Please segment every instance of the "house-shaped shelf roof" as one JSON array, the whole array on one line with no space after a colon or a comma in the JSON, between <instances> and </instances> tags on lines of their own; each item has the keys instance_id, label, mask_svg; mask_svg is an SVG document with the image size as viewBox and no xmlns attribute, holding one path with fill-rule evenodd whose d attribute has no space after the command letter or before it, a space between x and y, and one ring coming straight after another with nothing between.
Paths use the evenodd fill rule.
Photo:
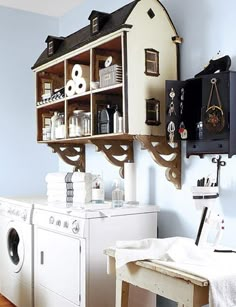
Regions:
<instances>
[{"instance_id":1,"label":"house-shaped shelf roof","mask_svg":"<svg viewBox=\"0 0 236 307\"><path fill-rule=\"evenodd\" d=\"M90 30L90 25L89 25L70 35L64 38L64 41L60 36L61 43L56 53L48 57L47 47L39 57L31 69L34 69L65 54L81 47L91 42L96 40L101 37L109 34L124 27L129 28L133 26L125 23L128 17L136 5L140 0L136 0L119 9L108 15L107 19L101 30L97 34L93 35ZM89 18L90 18L94 11L90 14Z\"/></svg>"}]
</instances>

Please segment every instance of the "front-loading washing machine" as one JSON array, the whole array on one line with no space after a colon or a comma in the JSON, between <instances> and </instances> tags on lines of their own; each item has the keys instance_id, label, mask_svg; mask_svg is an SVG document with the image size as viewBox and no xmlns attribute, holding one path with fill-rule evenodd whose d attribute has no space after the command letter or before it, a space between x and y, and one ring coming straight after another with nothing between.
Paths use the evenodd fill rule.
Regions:
<instances>
[{"instance_id":1,"label":"front-loading washing machine","mask_svg":"<svg viewBox=\"0 0 236 307\"><path fill-rule=\"evenodd\" d=\"M23 198L4 198L0 197L0 221L1 225L0 230L0 240L1 244L0 253L0 293L15 305L18 307L33 307L34 303L33 296L33 236L32 215L33 205L30 199Z\"/></svg>"}]
</instances>

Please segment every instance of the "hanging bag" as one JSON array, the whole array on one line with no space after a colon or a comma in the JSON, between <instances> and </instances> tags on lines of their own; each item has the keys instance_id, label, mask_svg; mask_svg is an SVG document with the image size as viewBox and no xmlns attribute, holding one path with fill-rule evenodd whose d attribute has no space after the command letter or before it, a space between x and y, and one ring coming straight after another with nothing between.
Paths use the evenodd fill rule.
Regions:
<instances>
[{"instance_id":1,"label":"hanging bag","mask_svg":"<svg viewBox=\"0 0 236 307\"><path fill-rule=\"evenodd\" d=\"M211 89L209 97L206 111L204 115L204 125L208 131L213 132L217 132L215 133L222 131L225 125L225 120L219 93L217 86L217 79L212 77L211 82ZM215 104L211 104L214 90L215 90L217 99L217 105Z\"/></svg>"}]
</instances>

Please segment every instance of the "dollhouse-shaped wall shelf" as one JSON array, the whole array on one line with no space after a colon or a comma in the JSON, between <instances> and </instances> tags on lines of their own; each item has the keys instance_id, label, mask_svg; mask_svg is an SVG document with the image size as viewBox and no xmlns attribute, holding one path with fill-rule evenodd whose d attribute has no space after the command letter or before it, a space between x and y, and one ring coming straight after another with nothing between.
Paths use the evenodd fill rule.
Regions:
<instances>
[{"instance_id":1,"label":"dollhouse-shaped wall shelf","mask_svg":"<svg viewBox=\"0 0 236 307\"><path fill-rule=\"evenodd\" d=\"M134 1L111 13L92 11L89 17L90 24L78 31L66 37L48 36L46 40L47 47L39 57L32 68L36 75L37 142L48 144L66 162L74 166L75 170L85 171L85 147L87 143L94 144L98 150L104 153L110 162L119 167L122 177L124 162L133 161L133 141L137 140L150 152L155 162L167 168L167 179L174 183L177 188L181 188L181 177L180 148L179 144L174 148L167 143L165 136L165 80L178 80L178 46L181 41L167 12L161 3L156 0L140 0ZM55 124L57 131L55 136L50 131L50 124L55 114L56 118ZM76 131L72 121L73 117L78 115L81 129ZM173 159L168 158L173 154Z\"/></svg>"}]
</instances>

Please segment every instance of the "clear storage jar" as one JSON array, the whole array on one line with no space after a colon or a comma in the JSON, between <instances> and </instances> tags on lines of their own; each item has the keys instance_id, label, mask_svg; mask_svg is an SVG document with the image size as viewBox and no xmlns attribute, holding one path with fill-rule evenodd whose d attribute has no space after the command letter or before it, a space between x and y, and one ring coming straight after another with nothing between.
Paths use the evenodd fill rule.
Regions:
<instances>
[{"instance_id":1,"label":"clear storage jar","mask_svg":"<svg viewBox=\"0 0 236 307\"><path fill-rule=\"evenodd\" d=\"M69 118L69 137L77 137L82 136L84 135L83 126L83 116L84 114L83 110L74 110L72 115Z\"/></svg>"}]
</instances>

